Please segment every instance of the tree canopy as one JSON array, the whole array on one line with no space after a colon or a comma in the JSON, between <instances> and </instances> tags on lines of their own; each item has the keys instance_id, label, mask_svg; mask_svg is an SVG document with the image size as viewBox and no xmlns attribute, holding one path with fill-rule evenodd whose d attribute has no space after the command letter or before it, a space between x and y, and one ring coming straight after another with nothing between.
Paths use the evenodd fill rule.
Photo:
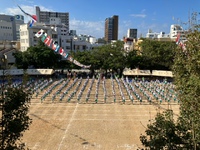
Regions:
<instances>
[{"instance_id":1,"label":"tree canopy","mask_svg":"<svg viewBox=\"0 0 200 150\"><path fill-rule=\"evenodd\" d=\"M37 46L31 47L28 48L27 51L23 52L16 52L14 55L16 59L16 64L17 68L22 69L27 69L28 67L37 68L55 68L59 67L57 66L61 60L61 58L62 58L60 54L56 54L53 50L44 45L44 43L40 42L39 42Z\"/></svg>"},{"instance_id":2,"label":"tree canopy","mask_svg":"<svg viewBox=\"0 0 200 150\"><path fill-rule=\"evenodd\" d=\"M146 68L150 69L166 70L171 70L171 68L173 64L174 55L176 47L176 46L175 42L169 41L157 41L149 39L144 39L143 42L140 43L142 56L145 61Z\"/></svg>"},{"instance_id":3,"label":"tree canopy","mask_svg":"<svg viewBox=\"0 0 200 150\"><path fill-rule=\"evenodd\" d=\"M162 113L158 113L155 118L155 120L150 120L151 123L147 125L147 128L145 132L146 133L146 137L145 135L141 135L140 138L141 141L144 146L151 149L152 150L157 150L166 148L170 150L176 149L181 149L182 147L182 139L180 135L177 133L182 133L180 132L176 132L179 131L179 126L175 124L174 120L173 119L173 111L171 110L167 110Z\"/></svg>"},{"instance_id":4,"label":"tree canopy","mask_svg":"<svg viewBox=\"0 0 200 150\"><path fill-rule=\"evenodd\" d=\"M194 150L195 149L200 148L200 94L200 42L200 32L198 31L194 31L187 36L186 49L184 49L180 47L177 48L173 69L174 78L176 87L176 90L180 92L179 93L178 97L181 103L180 104L180 111L183 122L187 127L190 132L191 136L190 135Z\"/></svg>"},{"instance_id":5,"label":"tree canopy","mask_svg":"<svg viewBox=\"0 0 200 150\"><path fill-rule=\"evenodd\" d=\"M87 65L91 65L91 70L99 69L108 70L112 70L116 72L118 70L122 71L125 67L133 69L136 68L154 70L152 69L165 70L171 70L173 62L174 56L175 51L174 50L176 46L175 42L169 41L168 42L164 41L156 41L147 39L143 39L143 42L139 43L142 49L141 51L135 50L128 52L124 52L123 41L118 41L110 44L106 44L98 47L96 47L92 50L77 51L75 52L71 51L70 54L71 56L81 63ZM57 54L45 45L40 41L37 46L33 47L29 47L27 51L23 52L18 52L14 54L16 60L16 64L17 68L27 69L28 67L39 68L56 68L60 69L67 68L69 69L74 68L78 69L79 67L74 64L62 59L61 55Z\"/></svg>"},{"instance_id":6,"label":"tree canopy","mask_svg":"<svg viewBox=\"0 0 200 150\"><path fill-rule=\"evenodd\" d=\"M3 102L2 105L2 119L1 123L2 127L1 133L2 131L2 136L0 142L1 142L0 147L0 149L5 150L12 150L14 149L19 150L23 150L25 146L23 142L20 140L22 140L23 132L28 129L32 121L28 115L29 108L29 104L31 97L31 93L25 88L25 84L22 83L20 86L16 87L11 86L11 84L6 86L2 86L2 92L0 100Z\"/></svg>"},{"instance_id":7,"label":"tree canopy","mask_svg":"<svg viewBox=\"0 0 200 150\"><path fill-rule=\"evenodd\" d=\"M154 122L148 125L146 131L146 135L141 135L140 139L143 145L151 149L163 149L163 147L167 147L169 149L193 149L195 150L200 149L200 91L200 43L200 32L196 30L196 31L192 32L187 35L187 41L183 44L185 44L185 48L178 45L175 52L174 63L172 67L173 71L174 79L174 83L176 87L176 91L178 92L178 98L180 102L180 114L175 122L172 118L172 112L170 116L169 114L170 110L166 113L157 115Z\"/></svg>"}]
</instances>

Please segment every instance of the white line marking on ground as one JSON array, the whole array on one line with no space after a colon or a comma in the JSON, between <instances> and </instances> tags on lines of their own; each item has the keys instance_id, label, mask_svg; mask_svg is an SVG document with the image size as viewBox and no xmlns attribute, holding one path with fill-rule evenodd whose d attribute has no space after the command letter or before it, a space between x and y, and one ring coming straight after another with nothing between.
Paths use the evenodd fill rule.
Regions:
<instances>
[{"instance_id":1,"label":"white line marking on ground","mask_svg":"<svg viewBox=\"0 0 200 150\"><path fill-rule=\"evenodd\" d=\"M74 111L71 118L65 131L61 141L59 145L58 150L60 150L64 140L66 136L66 132L67 133L69 128L71 125L71 123L74 119L74 114L76 113L78 105L78 102L75 107Z\"/></svg>"}]
</instances>

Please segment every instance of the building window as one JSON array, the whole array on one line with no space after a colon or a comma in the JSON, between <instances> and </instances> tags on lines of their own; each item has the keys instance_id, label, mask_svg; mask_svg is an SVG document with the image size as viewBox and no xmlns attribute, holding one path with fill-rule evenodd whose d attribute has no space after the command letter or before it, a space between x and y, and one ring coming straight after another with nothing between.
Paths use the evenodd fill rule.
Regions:
<instances>
[{"instance_id":1,"label":"building window","mask_svg":"<svg viewBox=\"0 0 200 150\"><path fill-rule=\"evenodd\" d=\"M56 34L52 34L52 38L57 38L57 35Z\"/></svg>"},{"instance_id":2,"label":"building window","mask_svg":"<svg viewBox=\"0 0 200 150\"><path fill-rule=\"evenodd\" d=\"M70 43L71 41L72 40L68 39L67 38L66 43Z\"/></svg>"},{"instance_id":3,"label":"building window","mask_svg":"<svg viewBox=\"0 0 200 150\"><path fill-rule=\"evenodd\" d=\"M72 48L70 46L66 46L66 49L70 50Z\"/></svg>"}]
</instances>

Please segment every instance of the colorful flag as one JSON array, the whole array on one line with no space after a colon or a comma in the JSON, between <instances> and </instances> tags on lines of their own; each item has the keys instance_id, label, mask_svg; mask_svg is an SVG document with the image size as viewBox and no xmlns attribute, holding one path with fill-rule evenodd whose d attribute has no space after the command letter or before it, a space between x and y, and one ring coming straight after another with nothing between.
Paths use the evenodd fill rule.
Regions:
<instances>
[{"instance_id":1,"label":"colorful flag","mask_svg":"<svg viewBox=\"0 0 200 150\"><path fill-rule=\"evenodd\" d=\"M50 35L49 37L48 35L47 38L46 37L44 41L43 41L45 45L47 45L51 39Z\"/></svg>"},{"instance_id":2,"label":"colorful flag","mask_svg":"<svg viewBox=\"0 0 200 150\"><path fill-rule=\"evenodd\" d=\"M43 29L42 29L38 31L38 32L34 35L38 38L43 35L44 31Z\"/></svg>"},{"instance_id":3,"label":"colorful flag","mask_svg":"<svg viewBox=\"0 0 200 150\"><path fill-rule=\"evenodd\" d=\"M45 31L41 29L41 30L36 33L35 36L39 38L40 36L43 43L44 41L45 45L46 45L56 52L57 52L62 56L65 58L67 58L67 60L83 68L90 68L91 66L92 65L87 66L82 64L76 60L71 56L68 56L70 55L66 53L62 47L61 47L54 41L53 40L50 36L46 35L48 34L44 32Z\"/></svg>"},{"instance_id":4,"label":"colorful flag","mask_svg":"<svg viewBox=\"0 0 200 150\"><path fill-rule=\"evenodd\" d=\"M60 55L63 55L64 51L62 47L60 47L59 52Z\"/></svg>"},{"instance_id":5,"label":"colorful flag","mask_svg":"<svg viewBox=\"0 0 200 150\"><path fill-rule=\"evenodd\" d=\"M35 20L31 20L30 22L29 20L29 27L32 27L35 22Z\"/></svg>"},{"instance_id":6,"label":"colorful flag","mask_svg":"<svg viewBox=\"0 0 200 150\"><path fill-rule=\"evenodd\" d=\"M44 33L41 39L42 41L43 43L44 41L47 37L47 35L48 34Z\"/></svg>"},{"instance_id":7,"label":"colorful flag","mask_svg":"<svg viewBox=\"0 0 200 150\"><path fill-rule=\"evenodd\" d=\"M55 50L58 44L56 43L54 42L56 41L52 42L52 47L50 47L54 50Z\"/></svg>"},{"instance_id":8,"label":"colorful flag","mask_svg":"<svg viewBox=\"0 0 200 150\"><path fill-rule=\"evenodd\" d=\"M64 52L62 55L64 58L67 58L68 56L69 55Z\"/></svg>"},{"instance_id":9,"label":"colorful flag","mask_svg":"<svg viewBox=\"0 0 200 150\"><path fill-rule=\"evenodd\" d=\"M54 41L52 44L52 49L57 52L58 51L60 46L56 43Z\"/></svg>"},{"instance_id":10,"label":"colorful flag","mask_svg":"<svg viewBox=\"0 0 200 150\"><path fill-rule=\"evenodd\" d=\"M176 40L176 44L180 46L183 50L186 50L186 48L185 44L183 40L181 40L180 33L178 33L177 36Z\"/></svg>"},{"instance_id":11,"label":"colorful flag","mask_svg":"<svg viewBox=\"0 0 200 150\"><path fill-rule=\"evenodd\" d=\"M179 44L180 40L180 33L178 33L177 36L176 40L176 44Z\"/></svg>"}]
</instances>

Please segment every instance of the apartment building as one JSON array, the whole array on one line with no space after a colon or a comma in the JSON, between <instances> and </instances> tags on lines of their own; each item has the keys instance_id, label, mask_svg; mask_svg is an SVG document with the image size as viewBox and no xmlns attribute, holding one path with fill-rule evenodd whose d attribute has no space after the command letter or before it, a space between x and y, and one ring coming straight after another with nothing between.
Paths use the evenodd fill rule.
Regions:
<instances>
[{"instance_id":1,"label":"apartment building","mask_svg":"<svg viewBox=\"0 0 200 150\"><path fill-rule=\"evenodd\" d=\"M109 18L106 18L105 21L105 37L104 37L106 42L111 42L113 40L118 40L118 23L119 17L116 15L113 16Z\"/></svg>"},{"instance_id":2,"label":"apartment building","mask_svg":"<svg viewBox=\"0 0 200 150\"><path fill-rule=\"evenodd\" d=\"M137 39L137 29L128 29L127 34L127 38L130 38Z\"/></svg>"},{"instance_id":3,"label":"apartment building","mask_svg":"<svg viewBox=\"0 0 200 150\"><path fill-rule=\"evenodd\" d=\"M59 18L60 19L60 23L58 24L62 23L61 24L65 25L66 28L68 33L69 33L69 13L67 12L56 12L42 11L41 12L40 7L36 6L36 14L38 18L38 22L48 24L50 24L50 22L52 22L51 25L52 24L54 20L57 24L58 22L59 21L55 19L57 18L57 19Z\"/></svg>"}]
</instances>

